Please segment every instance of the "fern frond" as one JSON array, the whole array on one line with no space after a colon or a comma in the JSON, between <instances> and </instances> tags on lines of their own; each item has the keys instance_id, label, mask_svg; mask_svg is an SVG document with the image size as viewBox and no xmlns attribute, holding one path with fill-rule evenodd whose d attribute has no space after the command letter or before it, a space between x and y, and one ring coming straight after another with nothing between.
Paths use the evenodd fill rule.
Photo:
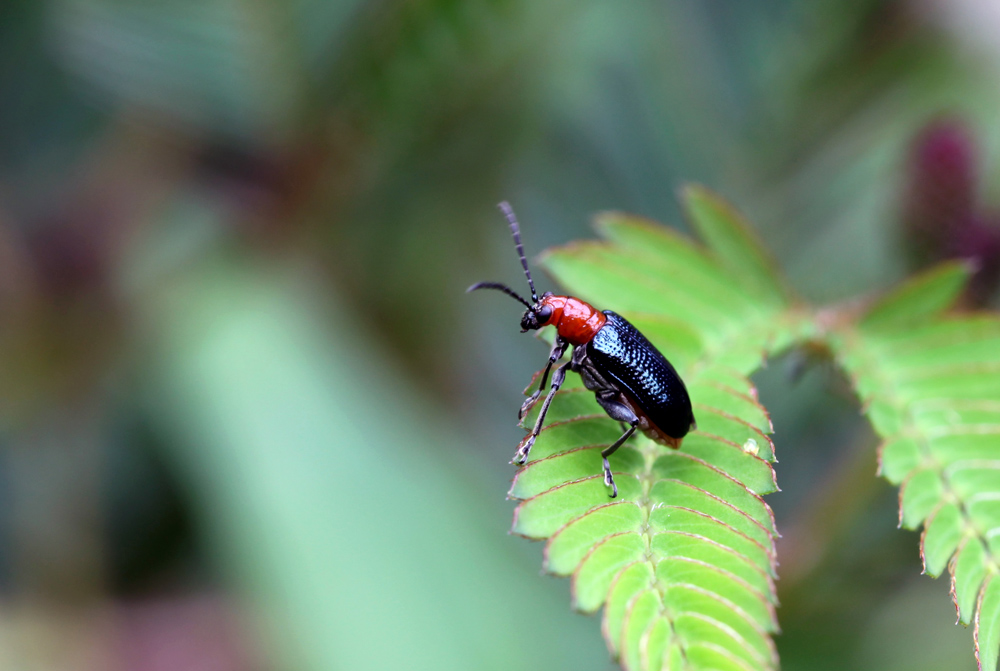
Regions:
<instances>
[{"instance_id":1,"label":"fern frond","mask_svg":"<svg viewBox=\"0 0 1000 671\"><path fill-rule=\"evenodd\" d=\"M548 253L546 268L573 294L626 315L674 364L687 383L698 425L676 452L637 436L611 458L620 498L609 500L601 475L599 451L620 436L620 430L573 375L557 395L528 463L515 476L509 497L517 499L513 532L545 542L545 570L572 579L573 606L586 613L603 608L603 630L610 650L626 669L775 669L775 522L762 496L777 490L770 420L747 376L769 355L796 343L823 343L846 370L881 441L879 473L900 488L900 526L923 529L920 548L926 574L936 576L949 569L952 595L961 623L975 623L975 647L981 670L996 670L1000 637L1000 366L1000 314L946 315L946 311L962 291L972 268L961 262L945 264L908 282L859 313L859 308L814 310L796 303L748 227L730 205L698 186L682 192L693 228L704 238L704 246L647 220L619 214L603 214L596 223L605 241L576 243Z\"/></svg>"},{"instance_id":2,"label":"fern frond","mask_svg":"<svg viewBox=\"0 0 1000 671\"><path fill-rule=\"evenodd\" d=\"M1000 332L1000 315L941 315L963 288L969 269L959 264L948 264L913 280L883 299L855 326L842 326L830 340L838 358L851 376L873 426L883 441L879 449L879 471L888 481L900 487L900 525L913 530L923 526L920 548L925 572L937 578L947 567L951 575L951 593L962 624L975 623L976 655L982 670L995 670L1000 642L1000 561Z\"/></svg>"},{"instance_id":3,"label":"fern frond","mask_svg":"<svg viewBox=\"0 0 1000 671\"><path fill-rule=\"evenodd\" d=\"M599 451L620 436L620 427L603 412L575 375L570 377L551 405L548 426L541 432L527 464L516 475L509 496L519 500L512 531L532 539L546 539L545 566L550 573L571 577L573 605L583 613L604 608L603 629L610 650L626 669L704 668L748 670L777 668L777 655L770 635L778 629L775 613L775 524L763 495L777 490L770 421L747 375L758 367L765 353L791 338L799 321L757 248L743 244L752 237L729 208L705 191L692 192L694 218L708 217L708 241L719 246L706 248L651 222L619 214L602 214L597 227L607 241L578 243L548 253L544 264L571 293L602 307L620 311L672 360L687 383L699 425L676 452L638 436L610 458L620 496L610 500L601 476Z\"/></svg>"}]
</instances>

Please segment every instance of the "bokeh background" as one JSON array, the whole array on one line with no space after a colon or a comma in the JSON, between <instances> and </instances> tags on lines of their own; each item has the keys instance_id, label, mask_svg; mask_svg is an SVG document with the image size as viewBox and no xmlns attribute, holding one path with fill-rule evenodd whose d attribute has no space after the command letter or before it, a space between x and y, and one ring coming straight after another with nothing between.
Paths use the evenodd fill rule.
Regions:
<instances>
[{"instance_id":1,"label":"bokeh background","mask_svg":"<svg viewBox=\"0 0 1000 671\"><path fill-rule=\"evenodd\" d=\"M1000 241L1000 5L992 0L637 0L632 2L499 0L6 0L0 4L0 665L3 669L166 671L612 669L596 619L570 613L568 582L540 575L541 547L507 535L513 505L505 500L521 389L544 360L546 346L518 332L519 306L498 295L464 295L465 286L482 279L522 283L507 229L494 204L508 198L519 212L529 253L592 234L588 218L597 210L619 208L685 228L674 194L683 181L704 182L746 211L798 291L819 304L877 290L944 256L973 257L983 270L969 305L994 305ZM775 422L781 493L769 497L780 528L780 651L785 669L974 669L971 632L955 626L946 582L921 576L916 533L896 531L895 491L875 476L875 441L841 377L830 364L796 351L771 363L755 379Z\"/></svg>"}]
</instances>

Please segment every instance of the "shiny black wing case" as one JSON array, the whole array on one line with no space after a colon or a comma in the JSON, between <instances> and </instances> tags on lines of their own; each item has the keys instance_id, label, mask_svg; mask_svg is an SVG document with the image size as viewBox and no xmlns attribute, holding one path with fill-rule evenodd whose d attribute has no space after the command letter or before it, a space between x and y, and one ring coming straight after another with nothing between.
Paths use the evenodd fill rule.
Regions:
<instances>
[{"instance_id":1,"label":"shiny black wing case","mask_svg":"<svg viewBox=\"0 0 1000 671\"><path fill-rule=\"evenodd\" d=\"M692 407L685 385L669 361L628 321L613 311L603 311L608 320L587 345L587 356L603 375L616 383L637 402L650 420L662 431L672 438L681 438L687 434L694 422Z\"/></svg>"}]
</instances>

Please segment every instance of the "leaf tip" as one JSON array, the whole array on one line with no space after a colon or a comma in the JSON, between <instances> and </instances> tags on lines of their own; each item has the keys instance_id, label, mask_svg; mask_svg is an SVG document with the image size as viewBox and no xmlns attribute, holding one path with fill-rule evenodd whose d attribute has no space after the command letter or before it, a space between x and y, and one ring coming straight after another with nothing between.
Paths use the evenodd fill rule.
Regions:
<instances>
[{"instance_id":1,"label":"leaf tip","mask_svg":"<svg viewBox=\"0 0 1000 671\"><path fill-rule=\"evenodd\" d=\"M967 258L942 263L907 279L874 300L860 319L861 326L870 328L875 327L898 326L937 315L951 308L958 299L976 269L976 264Z\"/></svg>"}]
</instances>

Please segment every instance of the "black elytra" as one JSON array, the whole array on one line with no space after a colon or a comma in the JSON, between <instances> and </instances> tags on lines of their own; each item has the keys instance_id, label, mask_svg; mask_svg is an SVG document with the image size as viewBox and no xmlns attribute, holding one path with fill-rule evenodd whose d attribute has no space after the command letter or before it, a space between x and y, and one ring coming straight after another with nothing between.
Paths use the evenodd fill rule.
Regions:
<instances>
[{"instance_id":1,"label":"black elytra","mask_svg":"<svg viewBox=\"0 0 1000 671\"><path fill-rule=\"evenodd\" d=\"M606 372L611 381L639 405L644 415L668 437L680 440L696 425L688 392L680 376L668 360L628 321L613 311L605 310L607 321L587 345L588 360L596 367Z\"/></svg>"}]
</instances>

